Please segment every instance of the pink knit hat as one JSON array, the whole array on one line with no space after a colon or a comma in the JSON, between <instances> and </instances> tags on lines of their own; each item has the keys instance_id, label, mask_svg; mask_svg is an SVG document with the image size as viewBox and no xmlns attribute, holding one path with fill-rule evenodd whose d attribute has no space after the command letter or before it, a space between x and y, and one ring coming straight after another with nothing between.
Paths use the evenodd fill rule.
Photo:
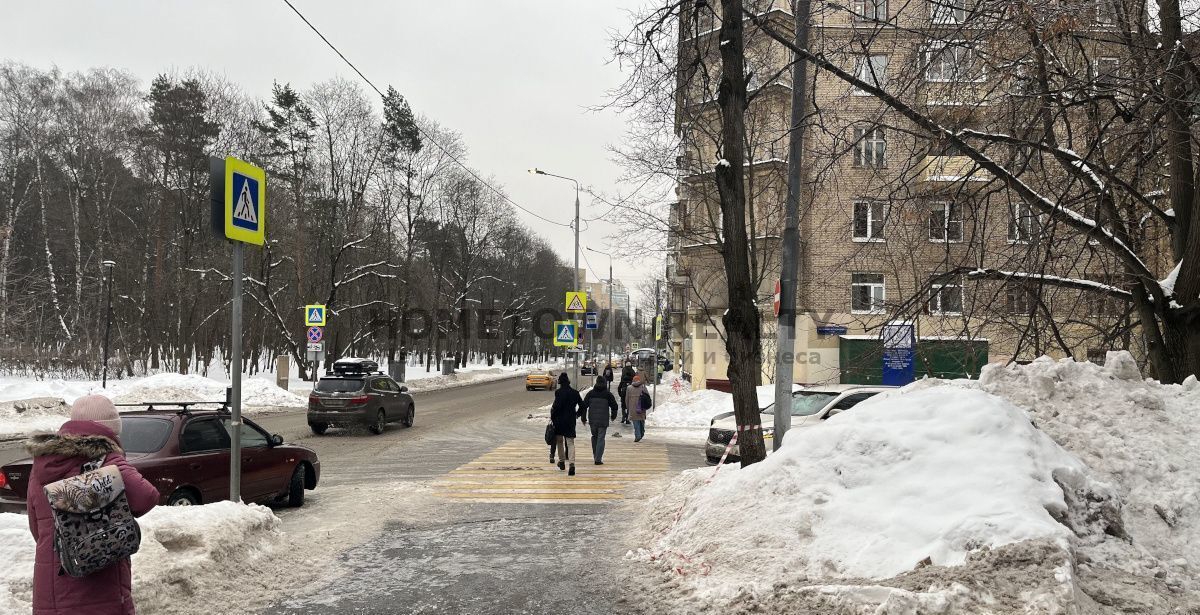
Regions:
<instances>
[{"instance_id":1,"label":"pink knit hat","mask_svg":"<svg viewBox=\"0 0 1200 615\"><path fill-rule=\"evenodd\" d=\"M97 422L109 428L118 435L121 433L121 419L119 413L110 399L102 395L92 394L77 399L72 406L70 420L83 420Z\"/></svg>"}]
</instances>

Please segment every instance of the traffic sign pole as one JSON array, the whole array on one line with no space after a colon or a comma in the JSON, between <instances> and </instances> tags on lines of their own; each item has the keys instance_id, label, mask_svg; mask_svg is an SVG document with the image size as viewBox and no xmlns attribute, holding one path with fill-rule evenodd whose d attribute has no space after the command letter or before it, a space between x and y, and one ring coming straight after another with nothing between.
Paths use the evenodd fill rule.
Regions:
<instances>
[{"instance_id":1,"label":"traffic sign pole","mask_svg":"<svg viewBox=\"0 0 1200 615\"><path fill-rule=\"evenodd\" d=\"M230 466L230 481L229 500L236 502L240 501L241 455L241 378L243 267L243 242L234 240L232 263L233 272L231 345L232 357L231 367L232 389L230 430L231 445Z\"/></svg>"}]
</instances>

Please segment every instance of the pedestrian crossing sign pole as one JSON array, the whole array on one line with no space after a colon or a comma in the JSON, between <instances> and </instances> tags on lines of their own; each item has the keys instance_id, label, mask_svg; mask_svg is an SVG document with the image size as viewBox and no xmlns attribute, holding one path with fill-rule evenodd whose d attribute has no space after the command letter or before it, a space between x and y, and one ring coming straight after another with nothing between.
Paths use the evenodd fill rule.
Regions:
<instances>
[{"instance_id":1,"label":"pedestrian crossing sign pole","mask_svg":"<svg viewBox=\"0 0 1200 615\"><path fill-rule=\"evenodd\" d=\"M231 385L227 393L230 410L229 432L230 438L230 481L229 500L240 501L241 469L241 368L242 325L243 273L243 246L247 244L262 246L265 242L266 212L266 178L264 169L233 157L220 158L212 157L210 161L210 204L212 232L217 236L232 242L231 363L235 368L231 370Z\"/></svg>"},{"instance_id":2,"label":"pedestrian crossing sign pole","mask_svg":"<svg viewBox=\"0 0 1200 615\"><path fill-rule=\"evenodd\" d=\"M576 321L555 321L554 326L554 345L557 347L573 347L577 345L578 341L578 330Z\"/></svg>"}]
</instances>

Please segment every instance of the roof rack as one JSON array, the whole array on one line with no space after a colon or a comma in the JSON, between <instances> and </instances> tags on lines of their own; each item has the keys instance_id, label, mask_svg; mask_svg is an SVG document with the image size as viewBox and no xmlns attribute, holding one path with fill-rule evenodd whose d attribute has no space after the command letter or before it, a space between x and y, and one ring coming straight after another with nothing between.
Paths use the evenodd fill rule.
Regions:
<instances>
[{"instance_id":1,"label":"roof rack","mask_svg":"<svg viewBox=\"0 0 1200 615\"><path fill-rule=\"evenodd\" d=\"M144 406L146 411L153 411L157 409L163 409L175 407L179 408L178 414L191 414L190 406L201 405L218 405L217 411L229 411L229 400L222 400L220 401L154 401L131 403L114 404L114 406L121 407L137 407Z\"/></svg>"}]
</instances>

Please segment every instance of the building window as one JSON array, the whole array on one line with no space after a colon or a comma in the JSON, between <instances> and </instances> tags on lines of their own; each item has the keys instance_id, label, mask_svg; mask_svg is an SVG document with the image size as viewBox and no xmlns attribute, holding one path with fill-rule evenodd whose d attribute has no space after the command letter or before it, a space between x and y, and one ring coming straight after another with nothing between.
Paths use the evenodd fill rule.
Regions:
<instances>
[{"instance_id":1,"label":"building window","mask_svg":"<svg viewBox=\"0 0 1200 615\"><path fill-rule=\"evenodd\" d=\"M1037 227L1038 218L1031 206L1026 203L1015 203L1010 206L1010 215L1008 231L1008 240L1012 243L1028 243L1032 240Z\"/></svg>"},{"instance_id":2,"label":"building window","mask_svg":"<svg viewBox=\"0 0 1200 615\"><path fill-rule=\"evenodd\" d=\"M954 242L961 242L963 238L963 225L960 205L952 202L936 202L931 205L929 220L929 241Z\"/></svg>"},{"instance_id":3,"label":"building window","mask_svg":"<svg viewBox=\"0 0 1200 615\"><path fill-rule=\"evenodd\" d=\"M928 305L928 312L932 315L962 315L963 301L962 283L958 281L948 281L940 283L931 284L930 295Z\"/></svg>"},{"instance_id":4,"label":"building window","mask_svg":"<svg viewBox=\"0 0 1200 615\"><path fill-rule=\"evenodd\" d=\"M1120 59L1116 57L1100 57L1095 60L1095 91L1110 92L1117 89L1120 84Z\"/></svg>"},{"instance_id":5,"label":"building window","mask_svg":"<svg viewBox=\"0 0 1200 615\"><path fill-rule=\"evenodd\" d=\"M883 168L885 164L886 141L883 127L873 127L869 128L854 128L854 166L862 168Z\"/></svg>"},{"instance_id":6,"label":"building window","mask_svg":"<svg viewBox=\"0 0 1200 615\"><path fill-rule=\"evenodd\" d=\"M930 12L932 24L959 24L963 23L965 16L964 0L930 0Z\"/></svg>"},{"instance_id":7,"label":"building window","mask_svg":"<svg viewBox=\"0 0 1200 615\"><path fill-rule=\"evenodd\" d=\"M1111 25L1116 22L1114 8L1113 0L1096 0L1096 23L1102 25Z\"/></svg>"},{"instance_id":8,"label":"building window","mask_svg":"<svg viewBox=\"0 0 1200 615\"><path fill-rule=\"evenodd\" d=\"M925 70L925 80L931 82L981 82L986 80L986 76L981 67L975 50L963 42L939 42L928 43L925 50L926 65Z\"/></svg>"},{"instance_id":9,"label":"building window","mask_svg":"<svg viewBox=\"0 0 1200 615\"><path fill-rule=\"evenodd\" d=\"M852 275L851 295L851 312L859 314L874 314L883 313L886 295L885 291L884 278L883 274L856 273Z\"/></svg>"},{"instance_id":10,"label":"building window","mask_svg":"<svg viewBox=\"0 0 1200 615\"><path fill-rule=\"evenodd\" d=\"M855 55L855 77L861 81L882 89L886 87L886 78L888 62L888 54L871 54L869 55ZM853 86L851 92L855 95L871 95L866 91Z\"/></svg>"},{"instance_id":11,"label":"building window","mask_svg":"<svg viewBox=\"0 0 1200 615\"><path fill-rule=\"evenodd\" d=\"M1016 282L1011 282L1006 287L1006 306L1008 314L1019 315L1028 315L1032 313L1038 303L1037 295L1035 289L1030 285L1026 283Z\"/></svg>"},{"instance_id":12,"label":"building window","mask_svg":"<svg viewBox=\"0 0 1200 615\"><path fill-rule=\"evenodd\" d=\"M887 9L887 4L886 0L854 0L852 7L855 20L869 22L884 22L888 20Z\"/></svg>"},{"instance_id":13,"label":"building window","mask_svg":"<svg viewBox=\"0 0 1200 615\"><path fill-rule=\"evenodd\" d=\"M853 237L855 241L883 241L882 233L884 218L884 201L856 201L853 205Z\"/></svg>"}]
</instances>

